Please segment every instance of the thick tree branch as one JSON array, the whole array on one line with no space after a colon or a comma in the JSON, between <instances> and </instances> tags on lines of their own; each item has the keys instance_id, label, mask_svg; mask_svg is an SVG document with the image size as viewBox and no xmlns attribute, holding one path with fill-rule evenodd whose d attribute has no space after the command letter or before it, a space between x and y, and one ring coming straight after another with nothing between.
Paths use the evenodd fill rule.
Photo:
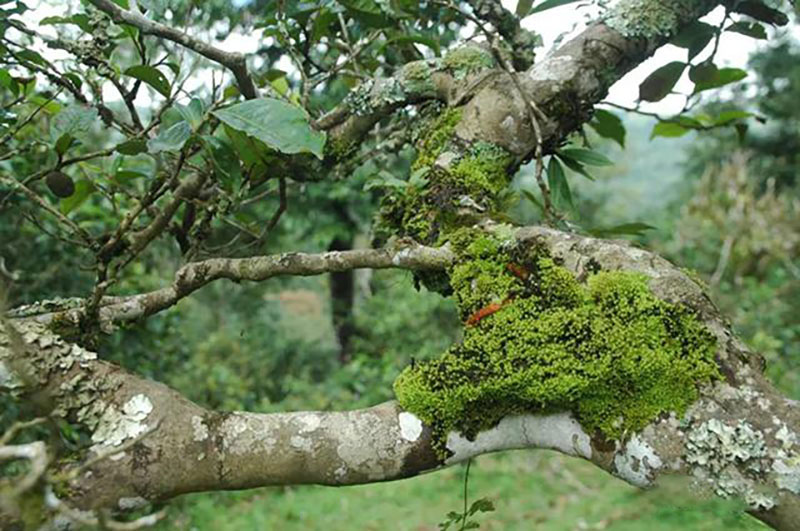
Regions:
<instances>
[{"instance_id":1,"label":"thick tree branch","mask_svg":"<svg viewBox=\"0 0 800 531\"><path fill-rule=\"evenodd\" d=\"M115 460L102 460L71 481L72 503L81 508L116 507L138 497L142 502L165 499L189 491L248 488L264 485L311 483L338 485L387 480L413 475L484 453L511 448L551 448L589 460L635 486L651 486L661 474L684 474L718 495L743 497L755 515L779 529L792 529L800 515L800 407L777 393L761 374L762 362L734 336L701 287L682 271L656 255L620 242L599 240L542 228L525 228L515 235L521 246L544 246L580 279L596 268L633 271L648 275L655 296L690 307L718 341L717 360L726 379L703 388L699 399L681 419L673 415L657 419L648 427L619 441L609 441L595 433L586 433L568 412L513 416L470 440L453 431L446 440L450 456L442 462L431 446L431 429L392 402L360 411L338 413L316 412L270 414L226 413L204 410L162 385L129 374L96 358L93 353L66 343L34 321L15 321L23 347L13 347L13 335L0 333L0 385L18 392L37 392L55 406L57 414L83 422L91 432L95 454L120 446L158 424L158 428ZM326 266L318 257L312 264L294 254L281 259L267 259L268 267L259 267L259 261L212 262L192 275L234 275L258 281L278 271L301 270L308 274L352 266L328 252ZM389 255L361 254L360 263L387 267L395 260ZM135 464L137 474L123 474Z\"/></svg>"},{"instance_id":2,"label":"thick tree branch","mask_svg":"<svg viewBox=\"0 0 800 531\"><path fill-rule=\"evenodd\" d=\"M156 36L174 42L194 51L203 56L228 68L233 74L243 96L248 99L253 99L259 96L248 70L245 55L235 52L227 52L214 47L172 27L151 20L140 13L124 9L110 0L89 0L93 5L110 16L116 23L128 24L137 28L144 34Z\"/></svg>"}]
</instances>

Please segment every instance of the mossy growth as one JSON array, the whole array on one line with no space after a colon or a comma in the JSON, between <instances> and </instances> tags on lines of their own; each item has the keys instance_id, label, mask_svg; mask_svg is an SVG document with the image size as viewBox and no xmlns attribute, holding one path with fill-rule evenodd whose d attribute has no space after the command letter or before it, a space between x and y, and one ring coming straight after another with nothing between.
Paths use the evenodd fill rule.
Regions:
<instances>
[{"instance_id":1,"label":"mossy growth","mask_svg":"<svg viewBox=\"0 0 800 531\"><path fill-rule=\"evenodd\" d=\"M590 275L584 285L540 248L526 252L473 229L463 229L450 235L451 246L460 254L460 261L448 271L461 316L467 323L462 342L450 348L442 357L404 369L393 385L400 405L433 427L435 451L445 460L447 434L455 429L470 438L496 425L505 415L563 410L573 411L587 432L615 439L642 428L663 413L676 410L680 415L698 396L698 384L718 378L715 339L687 308L659 300L649 289L646 277L637 273L601 271Z\"/></svg>"},{"instance_id":2,"label":"mossy growth","mask_svg":"<svg viewBox=\"0 0 800 531\"><path fill-rule=\"evenodd\" d=\"M442 61L443 66L458 80L465 78L469 75L495 66L495 61L491 52L487 49L481 46L473 44L467 44L454 49L445 54Z\"/></svg>"},{"instance_id":3,"label":"mossy growth","mask_svg":"<svg viewBox=\"0 0 800 531\"><path fill-rule=\"evenodd\" d=\"M411 61L402 67L402 81L405 91L411 94L420 95L435 92L436 88L433 82L433 70L427 60Z\"/></svg>"},{"instance_id":4,"label":"mossy growth","mask_svg":"<svg viewBox=\"0 0 800 531\"><path fill-rule=\"evenodd\" d=\"M391 235L410 237L421 243L428 244L441 243L448 233L462 226L471 225L497 210L499 202L510 181L509 171L514 159L505 149L486 142L478 142L465 150L453 144L454 130L461 118L461 109L445 109L419 132L417 143L417 157L412 166L412 172L419 172L424 175L424 186L409 186L397 188L382 199L380 214L376 229L378 239ZM435 163L444 151L453 152L453 159L446 170Z\"/></svg>"}]
</instances>

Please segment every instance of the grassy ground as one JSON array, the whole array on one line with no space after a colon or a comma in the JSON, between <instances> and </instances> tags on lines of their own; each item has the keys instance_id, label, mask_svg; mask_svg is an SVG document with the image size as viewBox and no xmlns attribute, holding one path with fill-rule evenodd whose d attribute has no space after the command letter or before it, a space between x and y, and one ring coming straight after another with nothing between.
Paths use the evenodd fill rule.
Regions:
<instances>
[{"instance_id":1,"label":"grassy ground","mask_svg":"<svg viewBox=\"0 0 800 531\"><path fill-rule=\"evenodd\" d=\"M652 491L641 491L628 486L596 469L593 465L545 451L522 451L480 457L473 462L469 483L470 501L485 496L494 502L497 511L476 517L482 530L612 530L616 531L707 530L758 530L766 528L743 513L739 504L699 496L684 483L671 481ZM449 511L461 511L464 467L459 466L428 475L397 482L343 488L307 487L261 489L246 492L188 495L175 505L161 529L212 530L218 531L233 530L381 530L434 531Z\"/></svg>"}]
</instances>

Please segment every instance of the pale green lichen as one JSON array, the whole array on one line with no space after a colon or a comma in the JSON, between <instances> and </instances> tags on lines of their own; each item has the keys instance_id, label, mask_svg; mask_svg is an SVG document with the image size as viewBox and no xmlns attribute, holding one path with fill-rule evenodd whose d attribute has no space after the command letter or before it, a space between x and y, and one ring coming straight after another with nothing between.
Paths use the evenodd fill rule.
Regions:
<instances>
[{"instance_id":1,"label":"pale green lichen","mask_svg":"<svg viewBox=\"0 0 800 531\"><path fill-rule=\"evenodd\" d=\"M495 61L490 51L483 47L473 44L467 44L454 49L448 52L444 57L442 61L443 66L452 74L455 79L463 79L469 75L495 66Z\"/></svg>"},{"instance_id":2,"label":"pale green lichen","mask_svg":"<svg viewBox=\"0 0 800 531\"><path fill-rule=\"evenodd\" d=\"M451 244L462 259L448 272L462 318L468 321L462 342L450 348L441 358L407 368L395 381L395 391L400 405L433 427L435 448L442 459L447 458L444 442L452 430L471 438L512 414L571 409L587 432L617 438L642 428L664 412L683 412L698 396L698 384L717 378L715 339L686 308L661 301L650 292L645 276L626 272L597 272L583 284L539 248L525 252L473 230L463 229L451 235Z\"/></svg>"},{"instance_id":3,"label":"pale green lichen","mask_svg":"<svg viewBox=\"0 0 800 531\"><path fill-rule=\"evenodd\" d=\"M402 82L405 89L408 93L419 95L435 92L435 87L432 79L433 71L427 60L420 60L408 63L401 69Z\"/></svg>"},{"instance_id":4,"label":"pale green lichen","mask_svg":"<svg viewBox=\"0 0 800 531\"><path fill-rule=\"evenodd\" d=\"M682 14L694 8L698 0L623 0L602 19L605 24L627 38L644 38L649 39L674 35L678 28Z\"/></svg>"}]
</instances>

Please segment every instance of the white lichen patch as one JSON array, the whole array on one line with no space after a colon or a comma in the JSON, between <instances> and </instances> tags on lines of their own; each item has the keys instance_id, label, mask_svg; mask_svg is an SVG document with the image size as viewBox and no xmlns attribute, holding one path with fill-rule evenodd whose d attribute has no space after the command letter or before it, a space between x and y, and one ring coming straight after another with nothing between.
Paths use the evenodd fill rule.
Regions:
<instances>
[{"instance_id":1,"label":"white lichen patch","mask_svg":"<svg viewBox=\"0 0 800 531\"><path fill-rule=\"evenodd\" d=\"M322 421L319 415L312 413L306 413L308 414L303 414L297 417L297 421L299 422L300 426L300 433L308 433L312 432L316 430L320 427Z\"/></svg>"},{"instance_id":2,"label":"white lichen patch","mask_svg":"<svg viewBox=\"0 0 800 531\"><path fill-rule=\"evenodd\" d=\"M112 404L107 405L91 438L94 443L92 449L97 451L103 447L109 447L118 446L125 441L139 436L148 430L148 425L144 422L153 409L153 405L149 398L141 393L130 398L122 407L121 410Z\"/></svg>"},{"instance_id":3,"label":"white lichen patch","mask_svg":"<svg viewBox=\"0 0 800 531\"><path fill-rule=\"evenodd\" d=\"M557 81L573 79L579 73L577 72L579 62L574 60L572 56L566 55L556 57L549 57L533 66L530 70L529 75L532 80L537 81Z\"/></svg>"},{"instance_id":4,"label":"white lichen patch","mask_svg":"<svg viewBox=\"0 0 800 531\"><path fill-rule=\"evenodd\" d=\"M242 412L231 413L220 426L220 433L222 434L223 450L236 455L241 455L257 451L271 452L278 442L273 433L273 427L264 415Z\"/></svg>"},{"instance_id":5,"label":"white lichen patch","mask_svg":"<svg viewBox=\"0 0 800 531\"><path fill-rule=\"evenodd\" d=\"M379 416L372 413L354 412L335 417L332 421L331 432L336 433L339 441L336 450L343 466L350 472L354 472L365 476L370 479L381 479L401 469L404 455L404 446L408 444L400 436L399 427L393 426L388 428Z\"/></svg>"},{"instance_id":6,"label":"white lichen patch","mask_svg":"<svg viewBox=\"0 0 800 531\"><path fill-rule=\"evenodd\" d=\"M768 453L763 434L745 421L740 421L734 425L713 418L694 427L688 432L686 461L692 468L692 474L700 482L710 486L716 494L723 497L740 496L753 508L764 508L774 506L774 500L766 493L760 491L758 478L765 470L765 459Z\"/></svg>"},{"instance_id":7,"label":"white lichen patch","mask_svg":"<svg viewBox=\"0 0 800 531\"><path fill-rule=\"evenodd\" d=\"M625 444L623 449L615 455L614 462L616 473L619 477L631 484L641 487L651 486L655 478L655 473L663 466L663 462L652 447L644 440L635 435Z\"/></svg>"},{"instance_id":8,"label":"white lichen patch","mask_svg":"<svg viewBox=\"0 0 800 531\"><path fill-rule=\"evenodd\" d=\"M149 502L145 499L137 496L138 497L123 497L118 500L118 507L123 510L133 510L141 508L147 506Z\"/></svg>"},{"instance_id":9,"label":"white lichen patch","mask_svg":"<svg viewBox=\"0 0 800 531\"><path fill-rule=\"evenodd\" d=\"M290 437L290 445L295 449L300 450L304 452L310 452L313 448L313 442L311 439L297 435Z\"/></svg>"},{"instance_id":10,"label":"white lichen patch","mask_svg":"<svg viewBox=\"0 0 800 531\"><path fill-rule=\"evenodd\" d=\"M568 455L590 458L592 454L590 437L584 431L580 425L569 413L560 413L549 415L523 415L506 417L492 429L481 432L471 441L458 432L448 434L446 446L454 454L444 462L448 464L455 463L483 453L502 450L526 448L544 448L556 450Z\"/></svg>"},{"instance_id":11,"label":"white lichen patch","mask_svg":"<svg viewBox=\"0 0 800 531\"><path fill-rule=\"evenodd\" d=\"M402 438L410 442L414 442L418 440L423 430L423 424L421 420L410 412L401 412L398 416L398 423L400 427L400 433Z\"/></svg>"},{"instance_id":12,"label":"white lichen patch","mask_svg":"<svg viewBox=\"0 0 800 531\"><path fill-rule=\"evenodd\" d=\"M191 417L191 421L193 432L193 438L195 442L200 442L205 441L208 437L209 433L208 428L201 417L196 415Z\"/></svg>"}]
</instances>

